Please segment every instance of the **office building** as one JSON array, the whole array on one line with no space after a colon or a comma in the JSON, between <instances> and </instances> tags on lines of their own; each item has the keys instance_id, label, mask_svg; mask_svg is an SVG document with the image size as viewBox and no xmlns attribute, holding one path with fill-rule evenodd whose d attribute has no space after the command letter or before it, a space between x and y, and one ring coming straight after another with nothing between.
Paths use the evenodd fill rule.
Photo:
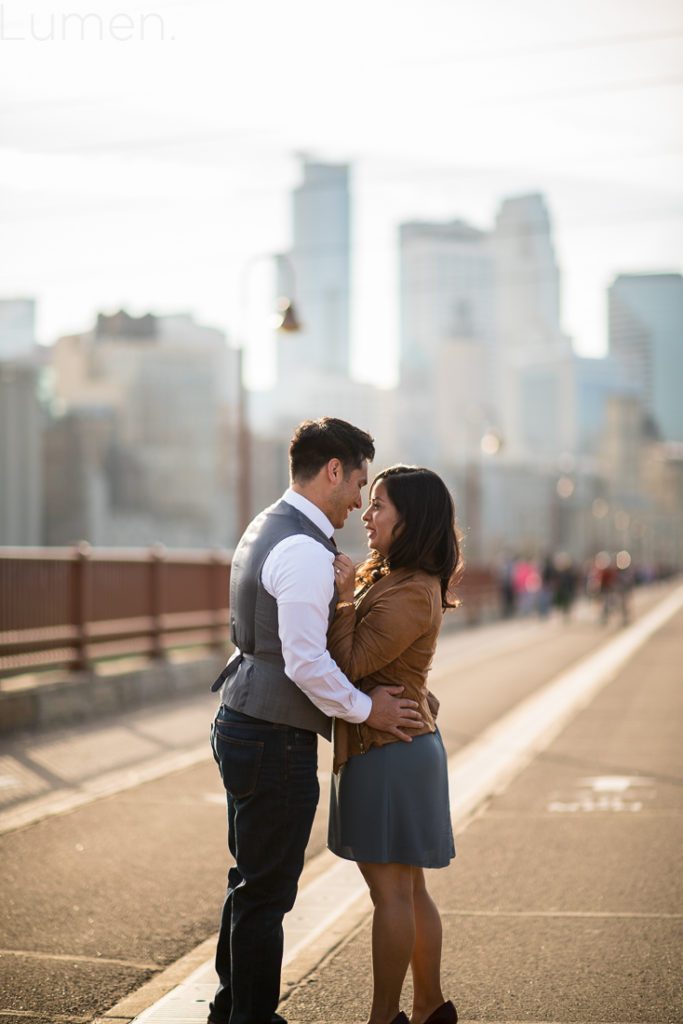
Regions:
<instances>
[{"instance_id":1,"label":"office building","mask_svg":"<svg viewBox=\"0 0 683 1024\"><path fill-rule=\"evenodd\" d=\"M507 458L523 462L536 457L552 458L573 447L572 427L576 412L570 407L573 396L571 363L573 352L570 340L561 330L560 275L555 255L550 219L544 198L538 194L504 198L497 215L491 238L495 261L496 298L495 360L499 376L499 411Z\"/></svg>"},{"instance_id":2,"label":"office building","mask_svg":"<svg viewBox=\"0 0 683 1024\"><path fill-rule=\"evenodd\" d=\"M449 223L410 222L400 225L400 414L395 428L408 460L451 463L467 457L496 418L498 380L493 355L495 323L495 284L493 255L487 234L458 219Z\"/></svg>"},{"instance_id":3,"label":"office building","mask_svg":"<svg viewBox=\"0 0 683 1024\"><path fill-rule=\"evenodd\" d=\"M236 393L236 356L226 345L222 332L195 324L190 316L132 318L122 311L112 317L100 315L92 332L58 339L53 354L56 417L50 445L64 451L67 438L83 453L78 480L51 478L48 518L52 543L84 539L96 544L147 544L160 541L171 546L201 547L230 543L234 540L236 479L233 405L229 398ZM82 523L88 535L74 538L74 527ZM69 508L69 503L81 504L79 509Z\"/></svg>"},{"instance_id":4,"label":"office building","mask_svg":"<svg viewBox=\"0 0 683 1024\"><path fill-rule=\"evenodd\" d=\"M294 299L301 318L301 330L279 338L277 346L277 403L282 416L301 415L301 410L308 408L309 399L317 394L310 383L318 374L322 377L348 377L350 360L350 220L349 167L344 164L328 164L303 160L303 182L294 190L292 205L292 247L290 252L278 260L278 289L280 294Z\"/></svg>"},{"instance_id":5,"label":"office building","mask_svg":"<svg viewBox=\"0 0 683 1024\"><path fill-rule=\"evenodd\" d=\"M526 351L540 347L550 347L563 339L560 327L560 276L555 256L549 215L543 198L539 193L504 199L497 214L492 235L496 266L497 325L496 330L498 342L502 352L506 354L516 350Z\"/></svg>"},{"instance_id":6,"label":"office building","mask_svg":"<svg viewBox=\"0 0 683 1024\"><path fill-rule=\"evenodd\" d=\"M651 274L620 274L608 289L608 329L609 351L620 364L627 382L636 390L655 431L664 441L683 441L683 405L680 394L683 377L683 278L680 273Z\"/></svg>"}]
</instances>

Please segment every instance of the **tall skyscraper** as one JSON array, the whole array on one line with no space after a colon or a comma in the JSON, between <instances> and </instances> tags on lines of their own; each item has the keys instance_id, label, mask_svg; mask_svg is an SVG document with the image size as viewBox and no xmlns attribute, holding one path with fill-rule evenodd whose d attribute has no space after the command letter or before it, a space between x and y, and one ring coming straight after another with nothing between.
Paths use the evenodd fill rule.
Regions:
<instances>
[{"instance_id":1,"label":"tall skyscraper","mask_svg":"<svg viewBox=\"0 0 683 1024\"><path fill-rule=\"evenodd\" d=\"M495 417L496 383L492 359L495 325L495 284L493 256L487 234L459 220L447 223L409 222L400 226L400 414L396 429L407 458L433 463L436 458L445 462L464 461L478 445L478 438Z\"/></svg>"},{"instance_id":2,"label":"tall skyscraper","mask_svg":"<svg viewBox=\"0 0 683 1024\"><path fill-rule=\"evenodd\" d=\"M499 376L499 407L507 457L519 461L537 458L551 459L572 448L574 439L571 425L575 420L569 371L573 355L570 339L562 332L560 317L560 275L555 256L550 219L543 195L531 194L505 198L497 215L492 236L495 259L496 293L496 364Z\"/></svg>"},{"instance_id":3,"label":"tall skyscraper","mask_svg":"<svg viewBox=\"0 0 683 1024\"><path fill-rule=\"evenodd\" d=\"M560 279L553 246L550 220L544 199L539 193L504 199L497 215L492 239L496 258L497 330L499 343L504 352L541 346L548 347L561 339L560 320Z\"/></svg>"},{"instance_id":4,"label":"tall skyscraper","mask_svg":"<svg viewBox=\"0 0 683 1024\"><path fill-rule=\"evenodd\" d=\"M278 388L296 388L303 372L348 376L350 352L350 222L349 167L344 164L326 164L305 160L303 164L303 180L293 193L293 245L288 257L279 264L279 286L281 294L293 296L301 313L302 329L277 343Z\"/></svg>"},{"instance_id":5,"label":"tall skyscraper","mask_svg":"<svg viewBox=\"0 0 683 1024\"><path fill-rule=\"evenodd\" d=\"M635 388L654 427L664 441L683 441L683 404L680 397L680 389L683 378L683 277L678 273L652 274L620 274L608 289L608 324L610 353L620 362L627 381Z\"/></svg>"},{"instance_id":6,"label":"tall skyscraper","mask_svg":"<svg viewBox=\"0 0 683 1024\"><path fill-rule=\"evenodd\" d=\"M493 296L493 261L487 233L477 229L459 219L448 223L410 222L400 225L401 323L401 372L419 371L435 365L444 340L458 337L477 338L490 345L495 327Z\"/></svg>"},{"instance_id":7,"label":"tall skyscraper","mask_svg":"<svg viewBox=\"0 0 683 1024\"><path fill-rule=\"evenodd\" d=\"M550 220L543 196L534 194L504 199L491 232L478 230L459 220L439 224L409 223L401 226L401 385L411 412L411 431L419 448L414 457L460 462L473 458L483 435L494 429L503 437L505 458L520 461L539 456L554 457L572 445L575 419L569 368L573 355L570 342L560 327L560 279L553 246Z\"/></svg>"}]
</instances>

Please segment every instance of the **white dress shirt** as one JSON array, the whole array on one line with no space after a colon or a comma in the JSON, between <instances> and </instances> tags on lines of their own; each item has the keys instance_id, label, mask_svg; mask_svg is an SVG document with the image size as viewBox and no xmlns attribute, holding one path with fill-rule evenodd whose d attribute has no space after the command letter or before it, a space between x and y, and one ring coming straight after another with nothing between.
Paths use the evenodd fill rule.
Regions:
<instances>
[{"instance_id":1,"label":"white dress shirt","mask_svg":"<svg viewBox=\"0 0 683 1024\"><path fill-rule=\"evenodd\" d=\"M353 686L327 651L327 633L330 604L334 590L333 553L309 536L297 534L280 541L269 553L263 565L261 580L266 590L277 601L279 630L286 673L324 714L354 723L365 722L371 711L372 699ZM289 488L282 499L304 514L330 539L335 528L322 511L306 498Z\"/></svg>"}]
</instances>

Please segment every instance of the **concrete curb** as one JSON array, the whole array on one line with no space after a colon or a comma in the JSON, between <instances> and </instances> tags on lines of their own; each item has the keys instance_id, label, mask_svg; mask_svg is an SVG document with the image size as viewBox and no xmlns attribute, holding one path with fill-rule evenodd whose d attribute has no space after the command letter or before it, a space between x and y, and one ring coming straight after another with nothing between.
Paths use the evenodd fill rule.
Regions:
<instances>
[{"instance_id":1,"label":"concrete curb","mask_svg":"<svg viewBox=\"0 0 683 1024\"><path fill-rule=\"evenodd\" d=\"M0 693L0 735L6 736L26 730L39 730L79 723L99 717L133 709L175 696L186 696L196 692L206 691L225 663L225 655L211 655L186 661L159 661L117 672L89 671L55 678L54 673L47 677L32 676L29 681L4 680Z\"/></svg>"}]
</instances>

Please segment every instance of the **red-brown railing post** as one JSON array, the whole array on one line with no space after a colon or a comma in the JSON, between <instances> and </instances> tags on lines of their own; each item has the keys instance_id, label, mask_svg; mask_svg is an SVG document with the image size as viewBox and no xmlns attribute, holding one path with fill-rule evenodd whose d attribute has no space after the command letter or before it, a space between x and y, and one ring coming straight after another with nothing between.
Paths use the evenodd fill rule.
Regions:
<instances>
[{"instance_id":1,"label":"red-brown railing post","mask_svg":"<svg viewBox=\"0 0 683 1024\"><path fill-rule=\"evenodd\" d=\"M72 666L75 670L83 671L88 669L91 664L88 647L88 632L91 565L90 561L91 553L90 545L83 541L74 547L72 555L71 582L71 616L74 629L74 655Z\"/></svg>"},{"instance_id":2,"label":"red-brown railing post","mask_svg":"<svg viewBox=\"0 0 683 1024\"><path fill-rule=\"evenodd\" d=\"M149 604L149 614L151 622L151 657L155 659L164 659L166 654L163 642L162 603L162 582L163 566L166 550L162 544L156 544L150 548L148 556L149 578L148 596Z\"/></svg>"}]
</instances>

